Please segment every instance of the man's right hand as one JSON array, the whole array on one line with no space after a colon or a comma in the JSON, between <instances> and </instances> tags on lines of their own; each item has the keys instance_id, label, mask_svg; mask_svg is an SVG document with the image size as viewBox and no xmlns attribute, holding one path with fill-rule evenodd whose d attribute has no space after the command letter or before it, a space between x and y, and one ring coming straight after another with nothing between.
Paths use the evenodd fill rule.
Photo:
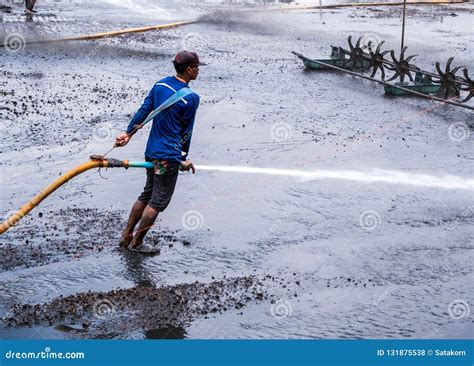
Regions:
<instances>
[{"instance_id":1,"label":"man's right hand","mask_svg":"<svg viewBox=\"0 0 474 366\"><path fill-rule=\"evenodd\" d=\"M181 161L180 166L181 164L181 170L184 171L192 171L192 174L195 174L195 168L193 163L189 160L185 161Z\"/></svg>"},{"instance_id":2,"label":"man's right hand","mask_svg":"<svg viewBox=\"0 0 474 366\"><path fill-rule=\"evenodd\" d=\"M123 133L116 137L115 147L122 147L126 145L128 145L127 144L131 138L131 136L126 133Z\"/></svg>"}]
</instances>

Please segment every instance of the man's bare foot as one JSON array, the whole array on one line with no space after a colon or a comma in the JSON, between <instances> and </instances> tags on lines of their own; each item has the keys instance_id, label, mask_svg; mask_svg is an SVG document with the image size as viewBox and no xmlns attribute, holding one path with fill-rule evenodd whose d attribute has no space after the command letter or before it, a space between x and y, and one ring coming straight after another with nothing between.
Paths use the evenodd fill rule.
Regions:
<instances>
[{"instance_id":1,"label":"man's bare foot","mask_svg":"<svg viewBox=\"0 0 474 366\"><path fill-rule=\"evenodd\" d=\"M129 234L131 235L124 235L119 243L119 246L125 248L127 248L129 246L133 239L133 234Z\"/></svg>"},{"instance_id":2,"label":"man's bare foot","mask_svg":"<svg viewBox=\"0 0 474 366\"><path fill-rule=\"evenodd\" d=\"M130 240L129 247L132 248L136 248L141 245L142 245L142 241L137 241L137 237L135 235L131 241Z\"/></svg>"},{"instance_id":3,"label":"man's bare foot","mask_svg":"<svg viewBox=\"0 0 474 366\"><path fill-rule=\"evenodd\" d=\"M129 251L142 254L149 255L159 255L161 250L158 246L153 246L149 244L143 243L138 243L132 242L127 248Z\"/></svg>"}]
</instances>

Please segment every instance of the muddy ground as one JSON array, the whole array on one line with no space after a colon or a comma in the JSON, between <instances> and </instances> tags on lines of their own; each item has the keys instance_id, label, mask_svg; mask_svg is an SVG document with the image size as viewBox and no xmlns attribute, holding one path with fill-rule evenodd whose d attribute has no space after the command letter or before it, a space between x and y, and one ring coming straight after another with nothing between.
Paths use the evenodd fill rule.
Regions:
<instances>
[{"instance_id":1,"label":"muddy ground","mask_svg":"<svg viewBox=\"0 0 474 366\"><path fill-rule=\"evenodd\" d=\"M108 338L387 338L392 337L441 338L472 337L472 316L453 315L453 308L472 304L474 196L471 190L450 190L340 181L301 181L296 179L198 171L196 176L181 174L171 205L153 228L148 239L162 247L159 257L137 257L116 248L129 208L144 186L144 171L112 169L88 172L67 183L0 238L1 337ZM327 58L331 45L345 46L348 35L386 41L384 47L398 49L400 37L399 8L389 7L262 13L210 8L179 8L169 5L129 9L99 2L44 2L38 5L39 15L26 22L17 6L4 13L1 35L21 34L27 39L43 39L204 17L201 23L165 31L141 33L97 41L28 45L17 52L0 52L0 126L3 137L0 151L1 215L5 218L58 176L88 159L88 155L106 152L157 79L172 73L171 58L182 48L196 49L208 64L192 87L202 97L190 155L199 164L243 165L292 169L383 169L424 174L473 178L472 152L473 133L472 112L415 98L387 98L379 85L330 72L308 72L289 51L293 50L312 57ZM472 3L449 6L418 6L408 11L406 42L419 67L433 71L435 62L455 57L454 65L472 66ZM114 150L111 157L141 161L147 136L144 130L126 148ZM376 224L365 228L360 218L370 212ZM453 138L451 125L461 126L462 139Z\"/></svg>"},{"instance_id":2,"label":"muddy ground","mask_svg":"<svg viewBox=\"0 0 474 366\"><path fill-rule=\"evenodd\" d=\"M48 304L41 305L16 305L12 307L10 316L3 320L6 327L54 326L59 330L66 332L73 336L81 337L108 338L120 336L125 332L130 332L144 329L148 331L168 329L181 329L181 332L170 331L170 337L184 338L185 328L196 317L208 318L212 314L223 313L229 309L236 311L242 308L250 301L261 301L269 299L266 293L262 292L263 282L267 279L271 280L270 276L262 280L249 276L240 278L226 279L205 284L197 282L186 284L157 288L145 286L110 291L106 293L83 293L66 297L60 296Z\"/></svg>"}]
</instances>

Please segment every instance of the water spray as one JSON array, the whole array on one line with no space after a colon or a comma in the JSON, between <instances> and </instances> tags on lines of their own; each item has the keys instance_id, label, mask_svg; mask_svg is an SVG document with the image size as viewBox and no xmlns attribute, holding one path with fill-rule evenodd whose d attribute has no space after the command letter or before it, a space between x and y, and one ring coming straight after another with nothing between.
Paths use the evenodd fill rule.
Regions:
<instances>
[{"instance_id":1,"label":"water spray","mask_svg":"<svg viewBox=\"0 0 474 366\"><path fill-rule=\"evenodd\" d=\"M383 183L399 185L406 185L431 188L467 190L474 190L474 179L467 179L460 177L451 175L447 175L443 177L436 177L431 175L421 174L416 174L397 171L374 169L365 172L361 171L347 170L325 170L321 169L310 171L264 168L237 166L220 166L196 165L196 169L203 170L242 173L259 174L294 177L307 181L326 179L334 179L361 182L362 183Z\"/></svg>"},{"instance_id":2,"label":"water spray","mask_svg":"<svg viewBox=\"0 0 474 366\"><path fill-rule=\"evenodd\" d=\"M318 170L308 171L236 166L195 165L197 170L236 173L259 174L275 176L283 176L300 178L304 181L327 179L335 179L369 183L378 182L382 183L444 189L453 189L474 191L474 179L467 179L451 175L442 177L385 170L374 170L365 172L349 170ZM76 176L88 170L95 168L154 168L153 162L121 160L99 156L91 156L91 160L65 173L45 188L28 202L16 213L7 218L0 226L0 234L4 233L58 188Z\"/></svg>"}]
</instances>

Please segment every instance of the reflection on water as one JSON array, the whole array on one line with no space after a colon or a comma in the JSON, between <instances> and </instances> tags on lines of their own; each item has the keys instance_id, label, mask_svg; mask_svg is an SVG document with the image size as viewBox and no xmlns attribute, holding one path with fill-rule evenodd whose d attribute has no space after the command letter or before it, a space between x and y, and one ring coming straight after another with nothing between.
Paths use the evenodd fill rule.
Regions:
<instances>
[{"instance_id":1,"label":"reflection on water","mask_svg":"<svg viewBox=\"0 0 474 366\"><path fill-rule=\"evenodd\" d=\"M146 262L146 257L142 255L137 255L136 253L132 253L125 250L121 250L120 252L122 256L124 264L128 274L127 278L135 283L136 286L145 287L155 287L156 285L153 280L144 262Z\"/></svg>"},{"instance_id":2,"label":"reflection on water","mask_svg":"<svg viewBox=\"0 0 474 366\"><path fill-rule=\"evenodd\" d=\"M120 250L128 276L127 277L134 282L137 287L155 287L156 285L146 265L146 261L147 257L142 255L138 255L135 253L131 253L124 250ZM156 329L144 330L143 335L145 339L182 339L187 338L187 334L185 328L178 326L168 325Z\"/></svg>"}]
</instances>

